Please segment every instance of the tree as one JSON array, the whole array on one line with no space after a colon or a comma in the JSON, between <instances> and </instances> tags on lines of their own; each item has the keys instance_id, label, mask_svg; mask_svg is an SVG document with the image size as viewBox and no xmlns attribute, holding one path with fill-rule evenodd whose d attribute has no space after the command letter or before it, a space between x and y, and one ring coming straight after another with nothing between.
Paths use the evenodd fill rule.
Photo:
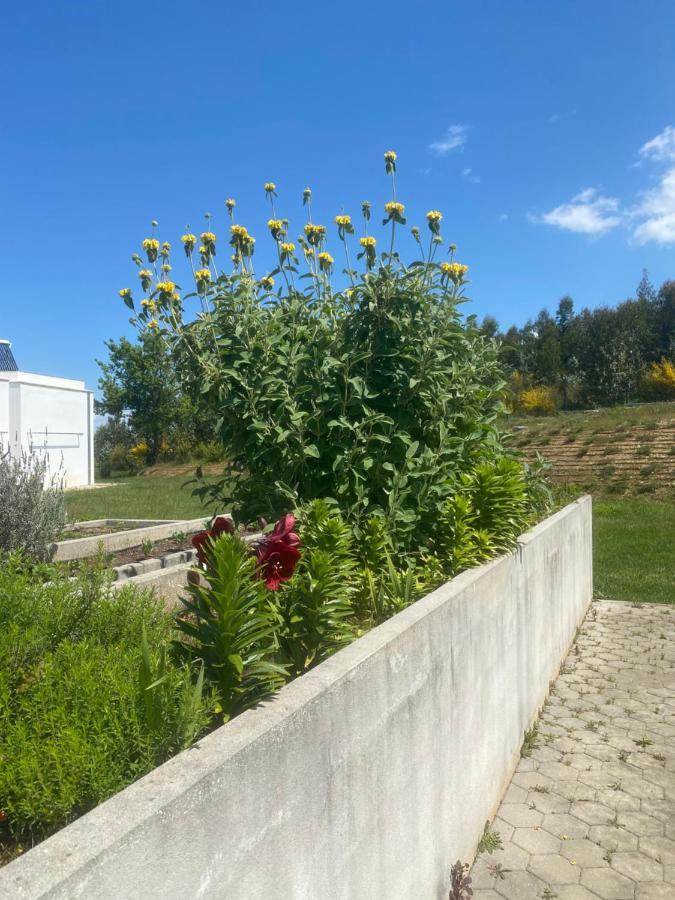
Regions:
<instances>
[{"instance_id":1,"label":"tree","mask_svg":"<svg viewBox=\"0 0 675 900\"><path fill-rule=\"evenodd\" d=\"M174 361L161 337L150 332L141 334L139 342L135 344L123 337L117 342L111 340L105 343L109 353L109 362L96 361L103 372L98 384L103 398L97 402L97 412L109 415L118 420L125 420L138 439L144 440L148 447L147 462L152 465L157 459L162 439L182 426L190 414L190 406L180 389L175 373Z\"/></svg>"}]
</instances>

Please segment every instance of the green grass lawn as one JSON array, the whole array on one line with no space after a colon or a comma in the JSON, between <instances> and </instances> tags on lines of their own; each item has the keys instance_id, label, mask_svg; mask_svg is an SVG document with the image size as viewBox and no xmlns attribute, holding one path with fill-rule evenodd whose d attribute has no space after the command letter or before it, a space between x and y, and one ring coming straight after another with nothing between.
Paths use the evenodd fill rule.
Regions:
<instances>
[{"instance_id":1,"label":"green grass lawn","mask_svg":"<svg viewBox=\"0 0 675 900\"><path fill-rule=\"evenodd\" d=\"M621 500L613 501L599 500L594 503L594 570L595 596L602 598L629 601L675 603L675 504L634 500Z\"/></svg>"},{"instance_id":2,"label":"green grass lawn","mask_svg":"<svg viewBox=\"0 0 675 900\"><path fill-rule=\"evenodd\" d=\"M191 495L192 487L183 486L192 476L172 476L128 477L115 482L111 486L86 490L71 490L66 493L66 508L69 521L81 521L102 518L136 518L156 519L197 518L201 515L208 516L214 511L203 506L200 499Z\"/></svg>"}]
</instances>

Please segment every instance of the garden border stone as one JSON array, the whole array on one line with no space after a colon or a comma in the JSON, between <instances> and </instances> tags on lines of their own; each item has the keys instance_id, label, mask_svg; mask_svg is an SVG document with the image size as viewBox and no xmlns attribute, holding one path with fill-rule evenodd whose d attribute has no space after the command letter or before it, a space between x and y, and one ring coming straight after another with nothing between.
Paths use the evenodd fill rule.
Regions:
<instances>
[{"instance_id":1,"label":"garden border stone","mask_svg":"<svg viewBox=\"0 0 675 900\"><path fill-rule=\"evenodd\" d=\"M101 543L105 552L112 552L140 545L145 541L157 541L169 538L177 532L194 533L202 530L210 517L203 516L192 520L167 520L105 519L90 522L76 523L75 527L86 531L86 526L91 527L118 523L124 520L134 527L106 534L74 538L54 543L50 549L52 561L66 561L95 556Z\"/></svg>"},{"instance_id":2,"label":"garden border stone","mask_svg":"<svg viewBox=\"0 0 675 900\"><path fill-rule=\"evenodd\" d=\"M229 900L398 900L447 898L450 865L457 859L471 862L485 824L494 814L518 761L523 733L537 716L592 597L592 526L589 496L567 506L523 536L516 551L461 574L283 688L275 698L237 717L0 871L0 895L21 900L74 900L225 898Z\"/></svg>"}]
</instances>

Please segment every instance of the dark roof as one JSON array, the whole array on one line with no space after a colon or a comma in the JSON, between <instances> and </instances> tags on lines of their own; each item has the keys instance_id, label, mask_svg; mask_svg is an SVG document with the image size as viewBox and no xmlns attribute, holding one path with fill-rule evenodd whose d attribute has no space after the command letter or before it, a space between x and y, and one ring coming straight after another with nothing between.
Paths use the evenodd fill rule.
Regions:
<instances>
[{"instance_id":1,"label":"dark roof","mask_svg":"<svg viewBox=\"0 0 675 900\"><path fill-rule=\"evenodd\" d=\"M0 371L18 371L18 367L12 352L10 344L7 342L0 341Z\"/></svg>"}]
</instances>

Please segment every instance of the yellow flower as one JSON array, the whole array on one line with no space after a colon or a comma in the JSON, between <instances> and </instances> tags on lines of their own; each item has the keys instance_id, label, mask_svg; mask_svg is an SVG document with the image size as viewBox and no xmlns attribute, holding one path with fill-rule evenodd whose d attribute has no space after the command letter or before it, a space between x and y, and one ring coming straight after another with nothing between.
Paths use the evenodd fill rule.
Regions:
<instances>
[{"instance_id":1,"label":"yellow flower","mask_svg":"<svg viewBox=\"0 0 675 900\"><path fill-rule=\"evenodd\" d=\"M168 263L164 263L161 267L161 271L165 273L167 273L171 271L172 270L172 266Z\"/></svg>"},{"instance_id":2,"label":"yellow flower","mask_svg":"<svg viewBox=\"0 0 675 900\"><path fill-rule=\"evenodd\" d=\"M317 246L321 243L326 233L326 227L323 225L318 225L311 223L309 223L304 226L304 230L308 240L312 245Z\"/></svg>"},{"instance_id":3,"label":"yellow flower","mask_svg":"<svg viewBox=\"0 0 675 900\"><path fill-rule=\"evenodd\" d=\"M231 235L230 245L243 256L248 256L252 254L255 242L255 240L248 232L244 226L233 224L230 229Z\"/></svg>"},{"instance_id":4,"label":"yellow flower","mask_svg":"<svg viewBox=\"0 0 675 900\"><path fill-rule=\"evenodd\" d=\"M362 213L367 222L370 220L371 212L371 205L370 201L364 200L362 203Z\"/></svg>"},{"instance_id":5,"label":"yellow flower","mask_svg":"<svg viewBox=\"0 0 675 900\"><path fill-rule=\"evenodd\" d=\"M452 262L454 263L443 262L440 267L443 277L450 279L456 284L459 284L468 270L468 265Z\"/></svg>"},{"instance_id":6,"label":"yellow flower","mask_svg":"<svg viewBox=\"0 0 675 900\"><path fill-rule=\"evenodd\" d=\"M129 288L124 288L119 291L119 296L123 299L131 298L131 289Z\"/></svg>"},{"instance_id":7,"label":"yellow flower","mask_svg":"<svg viewBox=\"0 0 675 900\"><path fill-rule=\"evenodd\" d=\"M175 284L171 281L157 282L156 289L162 294L167 294L171 295L175 290Z\"/></svg>"},{"instance_id":8,"label":"yellow flower","mask_svg":"<svg viewBox=\"0 0 675 900\"><path fill-rule=\"evenodd\" d=\"M280 245L280 249L282 253L288 254L292 254L295 250L295 244L291 242L282 242Z\"/></svg>"},{"instance_id":9,"label":"yellow flower","mask_svg":"<svg viewBox=\"0 0 675 900\"><path fill-rule=\"evenodd\" d=\"M209 247L209 245L215 245L216 241L216 236L213 232L208 231L201 233L200 237L201 241L205 246Z\"/></svg>"},{"instance_id":10,"label":"yellow flower","mask_svg":"<svg viewBox=\"0 0 675 900\"><path fill-rule=\"evenodd\" d=\"M387 174L393 174L396 170L396 164L397 154L391 150L384 153L385 165L385 169Z\"/></svg>"},{"instance_id":11,"label":"yellow flower","mask_svg":"<svg viewBox=\"0 0 675 900\"><path fill-rule=\"evenodd\" d=\"M384 209L386 213L390 214L394 213L398 213L399 215L403 215L405 208L404 204L393 201L385 203Z\"/></svg>"},{"instance_id":12,"label":"yellow flower","mask_svg":"<svg viewBox=\"0 0 675 900\"><path fill-rule=\"evenodd\" d=\"M364 249L363 253L358 255L361 256L365 255L367 267L372 268L376 259L376 239L371 236L366 236L361 238L360 239L360 244Z\"/></svg>"},{"instance_id":13,"label":"yellow flower","mask_svg":"<svg viewBox=\"0 0 675 900\"><path fill-rule=\"evenodd\" d=\"M271 219L267 221L267 225L273 237L277 240L285 234L285 224L284 220L276 219Z\"/></svg>"},{"instance_id":14,"label":"yellow flower","mask_svg":"<svg viewBox=\"0 0 675 900\"><path fill-rule=\"evenodd\" d=\"M229 213L232 213L236 205L236 201L232 198L228 198L227 200L226 198L225 204L227 208Z\"/></svg>"},{"instance_id":15,"label":"yellow flower","mask_svg":"<svg viewBox=\"0 0 675 900\"><path fill-rule=\"evenodd\" d=\"M153 318L148 323L148 328L153 330L158 328L158 322L157 320Z\"/></svg>"},{"instance_id":16,"label":"yellow flower","mask_svg":"<svg viewBox=\"0 0 675 900\"><path fill-rule=\"evenodd\" d=\"M264 276L266 277L261 278L260 283L262 287L266 290L272 290L274 285L274 281L273 277L269 276Z\"/></svg>"},{"instance_id":17,"label":"yellow flower","mask_svg":"<svg viewBox=\"0 0 675 900\"><path fill-rule=\"evenodd\" d=\"M152 283L153 275L152 271L147 269L141 269L138 273L140 279L142 284L143 290L147 290Z\"/></svg>"},{"instance_id":18,"label":"yellow flower","mask_svg":"<svg viewBox=\"0 0 675 900\"><path fill-rule=\"evenodd\" d=\"M335 217L335 222L338 226L343 227L351 225L351 217L348 215L339 215Z\"/></svg>"},{"instance_id":19,"label":"yellow flower","mask_svg":"<svg viewBox=\"0 0 675 900\"><path fill-rule=\"evenodd\" d=\"M333 258L328 252L324 251L319 253L317 257L319 261L320 267L323 271L330 271L330 270L334 262Z\"/></svg>"},{"instance_id":20,"label":"yellow flower","mask_svg":"<svg viewBox=\"0 0 675 900\"><path fill-rule=\"evenodd\" d=\"M154 262L157 258L159 247L159 240L152 238L145 238L142 243L142 247L145 251L149 262Z\"/></svg>"},{"instance_id":21,"label":"yellow flower","mask_svg":"<svg viewBox=\"0 0 675 900\"><path fill-rule=\"evenodd\" d=\"M418 227L414 226L411 229L411 233L414 239L418 242L419 242L420 238L420 231Z\"/></svg>"},{"instance_id":22,"label":"yellow flower","mask_svg":"<svg viewBox=\"0 0 675 900\"><path fill-rule=\"evenodd\" d=\"M306 205L311 199L312 192L310 188L306 187L303 191L303 205Z\"/></svg>"},{"instance_id":23,"label":"yellow flower","mask_svg":"<svg viewBox=\"0 0 675 900\"><path fill-rule=\"evenodd\" d=\"M428 221L428 225L433 235L438 235L440 232L440 223L443 217L441 212L437 210L431 210L427 212L426 217Z\"/></svg>"},{"instance_id":24,"label":"yellow flower","mask_svg":"<svg viewBox=\"0 0 675 900\"><path fill-rule=\"evenodd\" d=\"M171 245L167 242L163 242L162 244L161 255L163 258L167 258L169 254L171 249Z\"/></svg>"},{"instance_id":25,"label":"yellow flower","mask_svg":"<svg viewBox=\"0 0 675 900\"><path fill-rule=\"evenodd\" d=\"M197 241L195 234L187 233L181 236L181 240L184 246L185 252L187 256L190 256L192 252Z\"/></svg>"},{"instance_id":26,"label":"yellow flower","mask_svg":"<svg viewBox=\"0 0 675 900\"><path fill-rule=\"evenodd\" d=\"M141 306L142 306L151 312L155 312L157 307L156 301L148 299L143 299L141 302Z\"/></svg>"},{"instance_id":27,"label":"yellow flower","mask_svg":"<svg viewBox=\"0 0 675 900\"><path fill-rule=\"evenodd\" d=\"M271 182L267 182L264 186L264 189L266 193L272 193L276 191L276 187L275 183Z\"/></svg>"},{"instance_id":28,"label":"yellow flower","mask_svg":"<svg viewBox=\"0 0 675 900\"><path fill-rule=\"evenodd\" d=\"M195 278L199 281L210 281L211 277L210 269L206 268L196 270L195 274Z\"/></svg>"}]
</instances>

